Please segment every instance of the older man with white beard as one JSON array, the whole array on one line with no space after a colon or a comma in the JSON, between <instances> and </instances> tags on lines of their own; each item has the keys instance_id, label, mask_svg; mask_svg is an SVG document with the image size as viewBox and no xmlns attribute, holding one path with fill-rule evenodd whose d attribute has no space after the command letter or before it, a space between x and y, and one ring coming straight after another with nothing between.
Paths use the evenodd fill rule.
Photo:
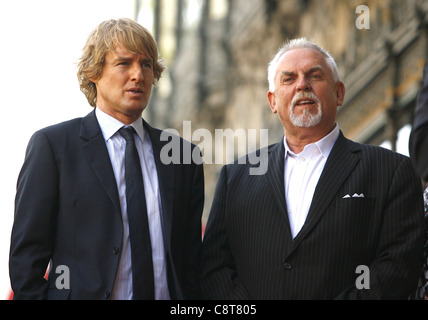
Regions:
<instances>
[{"instance_id":1,"label":"older man with white beard","mask_svg":"<svg viewBox=\"0 0 428 320\"><path fill-rule=\"evenodd\" d=\"M314 45L304 39L297 39L290 43L288 47L283 47L269 65L268 72L269 85L268 98L272 111L278 114L284 128L285 163L284 172L285 194L291 231L293 238L299 232L307 217L315 189L330 152L339 134L339 129L335 121L338 106L342 105L345 93L345 86L340 80L334 60L327 51L321 48L317 49Z\"/></svg>"},{"instance_id":2,"label":"older man with white beard","mask_svg":"<svg viewBox=\"0 0 428 320\"><path fill-rule=\"evenodd\" d=\"M267 96L272 112L277 113L284 129L284 139L259 152L268 152L268 167L265 175L251 175L251 162L238 161L222 168L216 189L204 237L202 254L203 274L201 285L203 297L207 299L405 299L415 290L421 265L423 238L423 205L421 185L409 158L383 148L356 143L344 137L336 121L337 109L344 101L345 87L340 79L335 61L328 52L316 44L305 39L296 39L285 44L270 63L268 70L269 90Z\"/></svg>"}]
</instances>

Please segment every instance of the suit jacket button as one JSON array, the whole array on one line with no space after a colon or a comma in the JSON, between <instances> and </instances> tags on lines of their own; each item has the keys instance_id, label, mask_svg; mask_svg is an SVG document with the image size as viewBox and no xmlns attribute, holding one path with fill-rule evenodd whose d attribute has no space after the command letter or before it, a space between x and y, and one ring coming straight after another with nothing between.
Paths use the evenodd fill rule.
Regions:
<instances>
[{"instance_id":1,"label":"suit jacket button","mask_svg":"<svg viewBox=\"0 0 428 320\"><path fill-rule=\"evenodd\" d=\"M119 251L119 248L115 246L113 249L113 253L114 255L118 255Z\"/></svg>"},{"instance_id":2,"label":"suit jacket button","mask_svg":"<svg viewBox=\"0 0 428 320\"><path fill-rule=\"evenodd\" d=\"M109 299L110 297L110 293L111 292L107 291L105 293L105 299Z\"/></svg>"},{"instance_id":3,"label":"suit jacket button","mask_svg":"<svg viewBox=\"0 0 428 320\"><path fill-rule=\"evenodd\" d=\"M285 261L284 266L286 270L291 270L292 268L291 264L287 262L286 263Z\"/></svg>"}]
</instances>

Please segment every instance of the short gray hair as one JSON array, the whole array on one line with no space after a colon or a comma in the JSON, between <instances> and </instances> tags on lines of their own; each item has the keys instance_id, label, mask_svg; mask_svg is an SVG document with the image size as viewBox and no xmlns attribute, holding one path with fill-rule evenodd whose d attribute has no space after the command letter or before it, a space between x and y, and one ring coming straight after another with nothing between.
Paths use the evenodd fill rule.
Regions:
<instances>
[{"instance_id":1,"label":"short gray hair","mask_svg":"<svg viewBox=\"0 0 428 320\"><path fill-rule=\"evenodd\" d=\"M330 68L333 74L333 78L335 82L340 81L340 76L338 70L337 65L333 57L324 49L315 43L304 38L297 38L287 42L282 45L275 56L269 64L268 69L268 75L269 91L274 92L276 88L275 85L275 76L277 69L278 62L285 53L294 49L312 49L317 51L321 53L326 59L326 61Z\"/></svg>"}]
</instances>

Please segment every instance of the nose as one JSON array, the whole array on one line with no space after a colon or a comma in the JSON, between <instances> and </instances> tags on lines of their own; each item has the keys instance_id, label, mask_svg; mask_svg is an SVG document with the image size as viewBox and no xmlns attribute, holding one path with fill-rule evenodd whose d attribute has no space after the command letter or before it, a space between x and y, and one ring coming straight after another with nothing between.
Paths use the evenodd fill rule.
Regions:
<instances>
[{"instance_id":1,"label":"nose","mask_svg":"<svg viewBox=\"0 0 428 320\"><path fill-rule=\"evenodd\" d=\"M310 83L306 77L302 76L298 78L296 83L296 87L298 91L309 91L311 87Z\"/></svg>"},{"instance_id":2,"label":"nose","mask_svg":"<svg viewBox=\"0 0 428 320\"><path fill-rule=\"evenodd\" d=\"M130 73L131 81L140 82L144 79L143 72L141 65L138 63L135 64L134 63L130 71Z\"/></svg>"}]
</instances>

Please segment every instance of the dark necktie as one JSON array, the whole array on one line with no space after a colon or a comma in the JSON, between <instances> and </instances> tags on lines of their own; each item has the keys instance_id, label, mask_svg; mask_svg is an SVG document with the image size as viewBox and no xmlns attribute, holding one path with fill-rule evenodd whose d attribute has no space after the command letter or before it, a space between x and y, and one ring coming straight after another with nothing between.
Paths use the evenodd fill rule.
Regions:
<instances>
[{"instance_id":1,"label":"dark necktie","mask_svg":"<svg viewBox=\"0 0 428 320\"><path fill-rule=\"evenodd\" d=\"M125 164L126 195L131 247L132 270L133 286L133 300L146 300L154 299L154 284L153 267L151 245L147 214L143 180L140 162L134 139L134 129L131 127L123 127L118 131L126 141Z\"/></svg>"}]
</instances>

